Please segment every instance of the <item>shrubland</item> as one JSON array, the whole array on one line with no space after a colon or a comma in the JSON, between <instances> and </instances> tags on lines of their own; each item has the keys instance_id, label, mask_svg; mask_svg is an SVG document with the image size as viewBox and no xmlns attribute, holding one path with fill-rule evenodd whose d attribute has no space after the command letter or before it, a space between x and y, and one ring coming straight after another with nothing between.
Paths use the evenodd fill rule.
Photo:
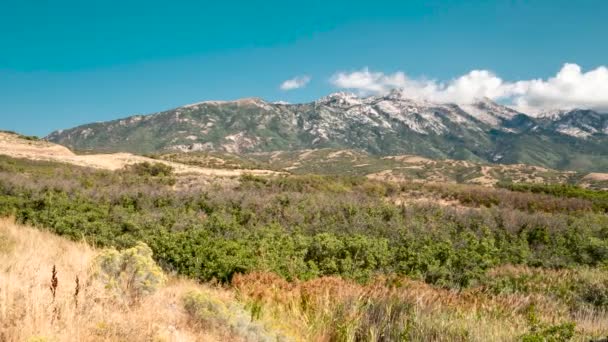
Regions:
<instances>
[{"instance_id":1,"label":"shrubland","mask_svg":"<svg viewBox=\"0 0 608 342\"><path fill-rule=\"evenodd\" d=\"M72 242L47 232L16 224L10 219L1 219L0 224L0 290L0 340L5 341L111 341L118 340L141 341L357 341L564 341L600 337L608 328L604 294L608 273L599 269L585 268L554 270L516 266L504 266L491 269L478 285L458 290L437 287L407 277L379 276L364 284L333 276L317 278L305 281L288 281L274 274L257 272L235 275L230 285L223 286L199 284L159 271L144 244L121 250L92 248L82 241Z\"/></svg>"},{"instance_id":2,"label":"shrubland","mask_svg":"<svg viewBox=\"0 0 608 342\"><path fill-rule=\"evenodd\" d=\"M544 338L556 340L607 335L607 313L608 223L603 192L575 188L566 195L558 190L534 191L518 187L489 188L473 186L381 182L360 177L306 175L266 177L246 175L236 179L184 184L168 170L156 171L154 165L138 166L115 172L102 171L0 157L0 215L14 217L17 222L37 226L73 240L84 240L96 247L129 250L144 242L165 272L183 275L205 282L216 282L237 292L241 305L221 304L207 298L205 293L193 292L184 303L200 325L237 324L230 330L242 336L298 336L308 340L503 340ZM242 329L242 316L220 318L225 309L243 312L275 324L282 333L270 333L256 323ZM215 312L220 322L208 319L209 311ZM0 246L11 244L0 237Z\"/></svg>"}]
</instances>

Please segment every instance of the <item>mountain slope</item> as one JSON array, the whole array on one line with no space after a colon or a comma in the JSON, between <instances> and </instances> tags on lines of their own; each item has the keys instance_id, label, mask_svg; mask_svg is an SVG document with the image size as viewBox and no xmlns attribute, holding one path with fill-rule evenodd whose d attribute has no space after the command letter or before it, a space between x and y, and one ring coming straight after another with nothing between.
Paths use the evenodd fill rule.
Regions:
<instances>
[{"instance_id":1,"label":"mountain slope","mask_svg":"<svg viewBox=\"0 0 608 342\"><path fill-rule=\"evenodd\" d=\"M125 119L91 124L51 133L46 139L75 149L111 152L122 151L141 153L176 151L222 151L231 153L285 151L305 149L334 148L358 149L380 155L414 154L432 158L446 158L478 161L518 163L523 162L554 168L574 168L593 171L606 171L608 151L608 115L589 111L569 111L557 115L534 118L486 99L467 106L411 100L399 89L386 95L361 98L349 93L335 93L310 103L298 104L269 103L257 98L250 98L233 101L211 101L198 103L146 116L133 116Z\"/></svg>"},{"instance_id":2,"label":"mountain slope","mask_svg":"<svg viewBox=\"0 0 608 342\"><path fill-rule=\"evenodd\" d=\"M65 147L45 141L37 140L28 140L16 134L12 133L0 132L0 155L4 155L15 158L20 158L34 160L57 162L98 169L113 170L121 169L128 165L147 162L152 163L160 162L172 167L176 174L192 174L200 176L223 176L230 177L239 176L245 173L249 173L257 175L268 175L277 174L274 171L253 169L233 170L193 166L165 161L161 161L128 153L97 154L77 155Z\"/></svg>"},{"instance_id":3,"label":"mountain slope","mask_svg":"<svg viewBox=\"0 0 608 342\"><path fill-rule=\"evenodd\" d=\"M608 173L589 173L569 171L560 171L537 166L522 164L491 164L449 159L435 160L413 155L381 156L369 154L359 150L333 149L317 149L311 150L260 152L236 155L218 152L169 153L155 156L159 159L184 164L204 167L241 169L246 168L269 169L299 175L361 176L388 181L402 181L426 183L454 183L492 186L498 183L528 183L575 184L581 187L608 190Z\"/></svg>"}]
</instances>

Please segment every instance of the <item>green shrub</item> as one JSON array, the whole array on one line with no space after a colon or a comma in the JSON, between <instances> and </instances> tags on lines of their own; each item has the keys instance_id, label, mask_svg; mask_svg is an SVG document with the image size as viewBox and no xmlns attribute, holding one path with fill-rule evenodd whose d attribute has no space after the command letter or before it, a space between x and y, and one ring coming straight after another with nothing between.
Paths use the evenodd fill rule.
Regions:
<instances>
[{"instance_id":1,"label":"green shrub","mask_svg":"<svg viewBox=\"0 0 608 342\"><path fill-rule=\"evenodd\" d=\"M154 292L164 284L166 278L159 266L158 267L152 258L152 250L145 244L140 242L134 247L120 251L113 249L107 249L101 252L94 260L94 274L96 278L101 280L107 289L113 292L119 299L128 303L134 303L140 300L144 296L148 295Z\"/></svg>"},{"instance_id":2,"label":"green shrub","mask_svg":"<svg viewBox=\"0 0 608 342\"><path fill-rule=\"evenodd\" d=\"M373 274L382 270L388 266L390 258L389 242L385 239L381 239L360 235L335 236L329 233L321 233L313 237L308 249L305 259L306 263L313 267L318 275L340 275L344 277L362 281L370 279Z\"/></svg>"},{"instance_id":3,"label":"green shrub","mask_svg":"<svg viewBox=\"0 0 608 342\"><path fill-rule=\"evenodd\" d=\"M124 168L131 171L140 176L166 177L172 176L173 172L173 167L169 165L163 163L157 162L152 163L147 162L138 163L129 165Z\"/></svg>"},{"instance_id":4,"label":"green shrub","mask_svg":"<svg viewBox=\"0 0 608 342\"><path fill-rule=\"evenodd\" d=\"M575 334L575 323L571 322L567 322L555 325L548 325L541 322L538 317L535 306L531 305L528 309L528 322L530 331L521 337L522 342L566 342L571 340Z\"/></svg>"},{"instance_id":5,"label":"green shrub","mask_svg":"<svg viewBox=\"0 0 608 342\"><path fill-rule=\"evenodd\" d=\"M257 176L249 173L245 173L240 176L240 179L239 179L241 183L245 183L251 185L255 187L258 186L262 186L268 184L269 180L268 178L264 177Z\"/></svg>"},{"instance_id":6,"label":"green shrub","mask_svg":"<svg viewBox=\"0 0 608 342\"><path fill-rule=\"evenodd\" d=\"M585 303L591 304L594 307L599 309L608 310L608 280L604 279L604 280L581 282L578 284L579 288L579 300Z\"/></svg>"},{"instance_id":7,"label":"green shrub","mask_svg":"<svg viewBox=\"0 0 608 342\"><path fill-rule=\"evenodd\" d=\"M497 186L513 191L522 192L527 192L539 194L548 194L556 197L569 198L576 198L591 201L595 210L608 212L608 191L588 189L573 185L567 184L546 184L524 183L501 183Z\"/></svg>"},{"instance_id":8,"label":"green shrub","mask_svg":"<svg viewBox=\"0 0 608 342\"><path fill-rule=\"evenodd\" d=\"M199 291L193 291L186 294L182 299L185 310L189 314L193 321L199 324L204 328L209 329L224 329L228 328L231 334L237 335L247 341L287 341L289 339L281 334L271 331L260 322L254 320L251 314L241 305L235 302L221 299L207 292Z\"/></svg>"},{"instance_id":9,"label":"green shrub","mask_svg":"<svg viewBox=\"0 0 608 342\"><path fill-rule=\"evenodd\" d=\"M570 322L569 323L565 323L541 328L537 329L522 336L522 342L562 342L571 341L574 336L575 332L575 324Z\"/></svg>"}]
</instances>

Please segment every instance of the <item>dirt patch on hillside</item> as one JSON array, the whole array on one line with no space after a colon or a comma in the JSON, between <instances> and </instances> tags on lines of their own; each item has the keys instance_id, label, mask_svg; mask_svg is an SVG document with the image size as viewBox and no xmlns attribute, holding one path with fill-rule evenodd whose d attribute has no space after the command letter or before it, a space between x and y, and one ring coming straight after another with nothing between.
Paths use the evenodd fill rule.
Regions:
<instances>
[{"instance_id":1,"label":"dirt patch on hillside","mask_svg":"<svg viewBox=\"0 0 608 342\"><path fill-rule=\"evenodd\" d=\"M404 176L406 175L400 174L395 174L392 169L387 169L389 170L385 170L378 172L369 174L365 176L369 179L376 180L391 182L398 182L396 183L409 181L412 179L409 177Z\"/></svg>"},{"instance_id":2,"label":"dirt patch on hillside","mask_svg":"<svg viewBox=\"0 0 608 342\"><path fill-rule=\"evenodd\" d=\"M582 178L583 180L592 181L608 181L608 173L590 173Z\"/></svg>"},{"instance_id":3,"label":"dirt patch on hillside","mask_svg":"<svg viewBox=\"0 0 608 342\"><path fill-rule=\"evenodd\" d=\"M356 156L355 155L352 151L346 150L339 150L329 154L327 157L329 159L335 159L339 157L344 156L351 157L351 159L356 160Z\"/></svg>"},{"instance_id":4,"label":"dirt patch on hillside","mask_svg":"<svg viewBox=\"0 0 608 342\"><path fill-rule=\"evenodd\" d=\"M219 176L224 177L239 176L246 173L260 175L269 175L278 174L278 172L267 170L239 170L206 168L159 160L126 153L101 154L87 155L77 155L65 147L41 140L35 141L27 140L17 135L8 133L0 133L0 153L12 157L44 161L61 162L85 167L89 167L98 169L115 170L121 169L128 165L145 162L153 162L162 163L173 167L176 173L181 174L195 174L207 176Z\"/></svg>"},{"instance_id":5,"label":"dirt patch on hillside","mask_svg":"<svg viewBox=\"0 0 608 342\"><path fill-rule=\"evenodd\" d=\"M299 161L305 160L311 156L311 155L315 152L319 150L302 150L303 152L299 154L298 159Z\"/></svg>"},{"instance_id":6,"label":"dirt patch on hillside","mask_svg":"<svg viewBox=\"0 0 608 342\"><path fill-rule=\"evenodd\" d=\"M406 163L422 163L433 162L433 160L426 158L418 156L412 155L401 155L397 156L390 156L382 158L384 159L388 159Z\"/></svg>"},{"instance_id":7,"label":"dirt patch on hillside","mask_svg":"<svg viewBox=\"0 0 608 342\"><path fill-rule=\"evenodd\" d=\"M28 140L15 134L1 132L0 135L0 153L17 157L22 156L26 157L32 155L42 154L46 156L74 156L75 154L66 147L41 140Z\"/></svg>"},{"instance_id":8,"label":"dirt patch on hillside","mask_svg":"<svg viewBox=\"0 0 608 342\"><path fill-rule=\"evenodd\" d=\"M487 166L483 166L482 165L481 170L482 175L473 179L469 180L467 183L483 185L484 186L492 186L494 185L499 181L490 175L491 168Z\"/></svg>"}]
</instances>

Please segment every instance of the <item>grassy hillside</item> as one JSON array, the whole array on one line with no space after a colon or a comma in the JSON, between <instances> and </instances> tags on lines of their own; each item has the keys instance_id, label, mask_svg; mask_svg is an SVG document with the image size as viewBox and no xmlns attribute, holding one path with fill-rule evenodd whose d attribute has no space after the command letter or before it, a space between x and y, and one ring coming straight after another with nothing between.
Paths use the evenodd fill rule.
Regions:
<instances>
[{"instance_id":1,"label":"grassy hillside","mask_svg":"<svg viewBox=\"0 0 608 342\"><path fill-rule=\"evenodd\" d=\"M238 311L238 303L230 292L216 287L200 285L188 280L172 277L153 293L138 296L136 301L125 301L126 296L107 289L113 284L96 277L95 259L108 253L92 248L84 242L72 242L48 232L17 224L10 219L0 219L0 330L0 341L18 341L44 342L57 341L204 341L243 340L246 336L231 328L230 324L202 325L188 310L184 302L194 294L204 294L211 301L236 306L233 313L248 317L243 308ZM130 286L137 286L137 279L129 279ZM124 280L114 279L119 283Z\"/></svg>"},{"instance_id":2,"label":"grassy hillside","mask_svg":"<svg viewBox=\"0 0 608 342\"><path fill-rule=\"evenodd\" d=\"M165 339L163 317L171 318L170 326L199 340L198 334L254 340L385 341L393 340L440 341L586 340L608 335L608 271L608 201L604 192L570 186L506 185L502 188L456 184L390 182L356 176L285 175L263 177L246 174L235 178L200 179L173 173L166 166L139 165L116 171L95 170L57 163L0 157L0 216L13 217L18 223L39 227L77 242L85 240L96 248L113 247L127 254L144 255L149 272L141 292L131 293L112 286L111 296L105 289L108 279L132 279L126 274L97 278L92 297L79 297L79 307L85 312L75 311L75 275L89 287L91 255L101 253L113 260L120 252L98 252L74 243L88 251L83 258L69 254L72 247L53 246L55 239L46 244L32 237L17 242L14 229L0 239L4 251L2 265L16 265L4 269L3 294L16 293L1 303L3 335L19 341L35 336L60 339L83 331L61 328L80 321L92 340L149 340L157 334ZM206 283L221 284L222 290L171 279L164 286L148 252L138 253L142 242L149 246L155 261L166 273L184 276ZM22 310L33 317L34 327L17 330ZM59 282L55 301L49 288L54 264ZM56 306L60 308L62 323L57 323ZM28 285L36 289L35 296L28 295ZM129 314L143 321L131 324ZM74 267L67 264L80 260Z\"/></svg>"},{"instance_id":3,"label":"grassy hillside","mask_svg":"<svg viewBox=\"0 0 608 342\"><path fill-rule=\"evenodd\" d=\"M83 242L70 242L46 232L13 223L11 219L1 219L0 224L0 275L2 295L0 299L0 336L3 341L152 341L214 341L218 340L287 341L409 340L414 341L510 341L533 337L582 340L586 337L599 336L608 332L608 316L601 312L585 310L580 298L592 296L599 302L608 278L605 271L587 269L556 271L510 266L493 269L480 286L458 292L434 287L403 277L378 278L365 286L335 277L326 277L304 282L290 283L272 274L256 273L236 276L231 285L222 289L172 277L154 293L142 296L135 302L126 303L95 276L95 260L105 252L93 249ZM578 312L571 321L565 320L570 309ZM53 268L57 282L53 286Z\"/></svg>"}]
</instances>

